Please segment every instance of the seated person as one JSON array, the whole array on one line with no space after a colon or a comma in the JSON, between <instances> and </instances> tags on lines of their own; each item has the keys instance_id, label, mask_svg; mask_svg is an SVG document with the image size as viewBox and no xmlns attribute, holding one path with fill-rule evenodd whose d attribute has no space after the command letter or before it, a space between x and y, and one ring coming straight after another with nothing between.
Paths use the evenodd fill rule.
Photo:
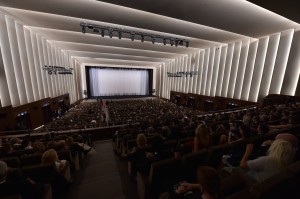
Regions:
<instances>
[{"instance_id":1,"label":"seated person","mask_svg":"<svg viewBox=\"0 0 300 199\"><path fill-rule=\"evenodd\" d=\"M29 179L26 179L22 176L21 175L19 170L15 170L14 173L15 171L14 177L9 177L12 173L7 166L5 162L0 160L0 197L8 196L13 195L19 195L24 199L41 199L44 191L44 188L42 184L40 184L36 183Z\"/></svg>"},{"instance_id":2,"label":"seated person","mask_svg":"<svg viewBox=\"0 0 300 199\"><path fill-rule=\"evenodd\" d=\"M175 198L182 198L177 196L179 195L185 195L184 198L192 198L213 199L217 199L221 198L220 190L221 188L221 179L219 175L215 169L211 167L206 166L202 166L197 169L197 179L198 183L196 184L189 183L185 182L180 183L176 190L175 191L176 194ZM191 195L189 196L186 195Z\"/></svg>"},{"instance_id":3,"label":"seated person","mask_svg":"<svg viewBox=\"0 0 300 199\"><path fill-rule=\"evenodd\" d=\"M260 182L270 177L279 173L292 163L293 163L298 145L298 139L294 135L290 134L278 134L275 141L271 145L266 156L262 156L256 159L252 160L248 160L253 150L253 144L248 144L244 155L240 163L240 167L244 169L248 169L249 171L247 174L252 177L259 182Z\"/></svg>"},{"instance_id":4,"label":"seated person","mask_svg":"<svg viewBox=\"0 0 300 199\"><path fill-rule=\"evenodd\" d=\"M70 181L71 178L70 171L69 163L65 160L59 160L58 157L57 153L54 149L50 149L46 151L45 151L42 156L42 164L48 164L50 163L55 164L55 168L57 172L64 176L66 179L66 180Z\"/></svg>"}]
</instances>

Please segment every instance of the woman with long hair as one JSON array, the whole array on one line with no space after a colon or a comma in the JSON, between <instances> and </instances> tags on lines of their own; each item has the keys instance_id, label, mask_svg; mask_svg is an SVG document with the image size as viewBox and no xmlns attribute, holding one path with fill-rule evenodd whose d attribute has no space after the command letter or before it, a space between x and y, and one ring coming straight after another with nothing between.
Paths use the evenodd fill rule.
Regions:
<instances>
[{"instance_id":1,"label":"woman with long hair","mask_svg":"<svg viewBox=\"0 0 300 199\"><path fill-rule=\"evenodd\" d=\"M210 137L208 128L205 124L201 124L196 128L194 142L194 147L193 151L195 152L200 150L203 149L207 149L211 147L212 145L212 143Z\"/></svg>"}]
</instances>

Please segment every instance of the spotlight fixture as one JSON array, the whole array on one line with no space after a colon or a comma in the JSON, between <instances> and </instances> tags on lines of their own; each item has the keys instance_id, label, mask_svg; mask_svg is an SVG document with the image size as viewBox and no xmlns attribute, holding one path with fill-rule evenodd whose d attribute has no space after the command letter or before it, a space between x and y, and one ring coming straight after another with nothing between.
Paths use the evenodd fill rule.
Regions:
<instances>
[{"instance_id":1,"label":"spotlight fixture","mask_svg":"<svg viewBox=\"0 0 300 199\"><path fill-rule=\"evenodd\" d=\"M186 48L190 47L189 46L189 41L187 41L186 44Z\"/></svg>"},{"instance_id":2,"label":"spotlight fixture","mask_svg":"<svg viewBox=\"0 0 300 199\"><path fill-rule=\"evenodd\" d=\"M130 35L131 41L134 41L135 37L135 33L133 32L131 32Z\"/></svg>"},{"instance_id":3,"label":"spotlight fixture","mask_svg":"<svg viewBox=\"0 0 300 199\"><path fill-rule=\"evenodd\" d=\"M141 42L144 42L144 36L145 35L141 34Z\"/></svg>"},{"instance_id":4,"label":"spotlight fixture","mask_svg":"<svg viewBox=\"0 0 300 199\"><path fill-rule=\"evenodd\" d=\"M163 40L163 44L166 45L167 41L164 37Z\"/></svg>"},{"instance_id":5,"label":"spotlight fixture","mask_svg":"<svg viewBox=\"0 0 300 199\"><path fill-rule=\"evenodd\" d=\"M113 36L113 29L109 29L109 37L112 38Z\"/></svg>"},{"instance_id":6,"label":"spotlight fixture","mask_svg":"<svg viewBox=\"0 0 300 199\"><path fill-rule=\"evenodd\" d=\"M83 33L87 32L85 31L85 27L82 27L82 33Z\"/></svg>"},{"instance_id":7,"label":"spotlight fixture","mask_svg":"<svg viewBox=\"0 0 300 199\"><path fill-rule=\"evenodd\" d=\"M151 40L154 45L155 42L155 37L152 37Z\"/></svg>"},{"instance_id":8,"label":"spotlight fixture","mask_svg":"<svg viewBox=\"0 0 300 199\"><path fill-rule=\"evenodd\" d=\"M171 47L172 46L174 45L174 41L172 40L170 40Z\"/></svg>"},{"instance_id":9,"label":"spotlight fixture","mask_svg":"<svg viewBox=\"0 0 300 199\"><path fill-rule=\"evenodd\" d=\"M130 30L126 30L122 28L117 28L106 26L102 26L91 24L85 22L81 22L83 23L80 23L82 33L86 33L86 29L92 29L94 33L100 33L103 38L108 31L108 34L111 39L113 37L113 33L116 32L118 33L118 38L120 39L122 38L122 34L125 33L130 35L130 39L133 41L135 40L135 36L137 35L141 37L141 42L145 42L145 37L149 38L153 44L157 41L163 41L163 44L166 45L168 39L170 42L171 46L173 46L175 41L175 45L176 47L179 45L183 46L185 42L185 44L188 49L190 42L189 40L171 37L165 37L167 36L153 34L142 32L137 32Z\"/></svg>"},{"instance_id":10,"label":"spotlight fixture","mask_svg":"<svg viewBox=\"0 0 300 199\"><path fill-rule=\"evenodd\" d=\"M179 40L175 40L175 46L177 47L179 43Z\"/></svg>"},{"instance_id":11,"label":"spotlight fixture","mask_svg":"<svg viewBox=\"0 0 300 199\"><path fill-rule=\"evenodd\" d=\"M101 30L101 36L104 37L105 33L104 31L106 30L102 29Z\"/></svg>"}]
</instances>

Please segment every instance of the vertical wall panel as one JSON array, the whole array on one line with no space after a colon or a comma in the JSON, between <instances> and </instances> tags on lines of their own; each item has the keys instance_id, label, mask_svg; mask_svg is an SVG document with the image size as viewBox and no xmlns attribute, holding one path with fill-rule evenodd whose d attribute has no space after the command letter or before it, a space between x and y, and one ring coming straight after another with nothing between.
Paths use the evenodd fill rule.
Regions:
<instances>
[{"instance_id":1,"label":"vertical wall panel","mask_svg":"<svg viewBox=\"0 0 300 199\"><path fill-rule=\"evenodd\" d=\"M226 57L226 61L225 66L223 78L222 89L221 96L223 97L227 97L228 88L230 75L232 62L234 50L234 43L230 43L232 44L228 44L228 48Z\"/></svg>"},{"instance_id":2,"label":"vertical wall panel","mask_svg":"<svg viewBox=\"0 0 300 199\"><path fill-rule=\"evenodd\" d=\"M185 91L186 93L190 93L191 92L191 88L190 87L192 84L192 80L193 80L191 76L189 74L188 77L186 79L186 84L185 88L186 87ZM189 72L193 71L192 70L192 67L191 62L193 54L189 54L191 55L187 56L186 61L187 59L187 67L186 71Z\"/></svg>"},{"instance_id":3,"label":"vertical wall panel","mask_svg":"<svg viewBox=\"0 0 300 199\"><path fill-rule=\"evenodd\" d=\"M37 101L39 98L40 100L38 85L36 72L35 67L33 51L32 46L31 35L30 31L26 28L24 28L25 39L26 49L28 61L30 77L30 82L32 86L34 101Z\"/></svg>"},{"instance_id":4,"label":"vertical wall panel","mask_svg":"<svg viewBox=\"0 0 300 199\"><path fill-rule=\"evenodd\" d=\"M240 56L238 70L235 84L234 85L234 94L233 98L238 99L240 99L242 90L242 84L244 77L247 60L248 53L250 42L250 40L246 40L242 42L242 44Z\"/></svg>"},{"instance_id":5,"label":"vertical wall panel","mask_svg":"<svg viewBox=\"0 0 300 199\"><path fill-rule=\"evenodd\" d=\"M49 75L45 72L47 71L42 71L42 69L40 68L44 67L45 64L43 51L42 44L42 39L40 35L36 35L37 49L37 54L39 58L39 63L36 65L37 69L37 70L41 71L41 79L43 87L42 93L44 94L40 95L44 98L45 98L49 97L47 81L47 79L46 75Z\"/></svg>"},{"instance_id":6,"label":"vertical wall panel","mask_svg":"<svg viewBox=\"0 0 300 199\"><path fill-rule=\"evenodd\" d=\"M272 94L280 94L282 84L285 73L286 68L290 50L292 40L294 32L294 30L288 30L281 33L281 35L278 50L276 59L270 88L269 93Z\"/></svg>"},{"instance_id":7,"label":"vertical wall panel","mask_svg":"<svg viewBox=\"0 0 300 199\"><path fill-rule=\"evenodd\" d=\"M8 86L10 98L11 102L9 104L16 106L20 105L20 99L18 94L18 90L16 80L12 57L9 40L8 35L8 31L5 17L4 15L0 13L0 40L0 44L3 62ZM5 102L6 105L9 102Z\"/></svg>"},{"instance_id":8,"label":"vertical wall panel","mask_svg":"<svg viewBox=\"0 0 300 199\"><path fill-rule=\"evenodd\" d=\"M49 62L48 57L47 46L45 38L41 38L41 47L42 51L41 54L43 62L41 63L41 67L45 66L46 65L50 65ZM45 96L50 97L52 97L53 96L52 91L52 86L51 81L50 79L52 75L46 74L48 73L43 72L44 76L44 80L46 81L47 88L46 86L47 92L46 90L47 95Z\"/></svg>"},{"instance_id":9,"label":"vertical wall panel","mask_svg":"<svg viewBox=\"0 0 300 199\"><path fill-rule=\"evenodd\" d=\"M240 58L241 49L242 45L242 41L235 43L234 52L232 60L232 63L230 71L230 75L229 82L228 86L227 97L232 98L233 98L234 94L234 92L236 80L238 69L239 62Z\"/></svg>"},{"instance_id":10,"label":"vertical wall panel","mask_svg":"<svg viewBox=\"0 0 300 199\"><path fill-rule=\"evenodd\" d=\"M0 49L0 97L1 103L0 103L2 107L5 107L11 105L11 103L9 91L8 87L7 78L2 57L1 47ZM1 31L0 33L1 35ZM1 36L0 38L1 40ZM0 43L1 45L1 41Z\"/></svg>"},{"instance_id":11,"label":"vertical wall panel","mask_svg":"<svg viewBox=\"0 0 300 199\"><path fill-rule=\"evenodd\" d=\"M210 48L206 49L205 50L204 60L203 69L202 76L201 89L201 93L199 94L204 95L205 95L206 91L204 90L206 90L206 86L207 74L209 61L210 49Z\"/></svg>"},{"instance_id":12,"label":"vertical wall panel","mask_svg":"<svg viewBox=\"0 0 300 199\"><path fill-rule=\"evenodd\" d=\"M25 37L24 32L23 25L18 23L15 23L17 36L17 40L19 49L18 49L20 54L20 58L24 80L25 85L27 102L33 102L34 100L33 90L31 81L29 64L28 63L28 58L25 41Z\"/></svg>"},{"instance_id":13,"label":"vertical wall panel","mask_svg":"<svg viewBox=\"0 0 300 199\"><path fill-rule=\"evenodd\" d=\"M221 52L221 47L218 47L214 50L216 51L215 53L215 57L213 69L212 79L211 83L210 96L215 96L216 92L217 81L219 72L219 68Z\"/></svg>"},{"instance_id":14,"label":"vertical wall panel","mask_svg":"<svg viewBox=\"0 0 300 199\"><path fill-rule=\"evenodd\" d=\"M258 98L259 100L268 95L269 90L273 72L278 48L280 37L280 33L276 33L278 34L271 35L269 38L269 42L266 57L265 61L265 65L261 81L259 93Z\"/></svg>"},{"instance_id":15,"label":"vertical wall panel","mask_svg":"<svg viewBox=\"0 0 300 199\"><path fill-rule=\"evenodd\" d=\"M218 75L216 91L215 95L217 96L221 96L222 88L223 79L224 75L225 68L226 58L227 53L228 45L224 45L226 46L222 46L221 49L220 63L219 66Z\"/></svg>"},{"instance_id":16,"label":"vertical wall panel","mask_svg":"<svg viewBox=\"0 0 300 199\"><path fill-rule=\"evenodd\" d=\"M246 67L245 74L243 82L241 98L241 100L243 100L247 101L249 96L250 89L252 78L254 66L257 50L258 44L258 40L257 40L250 43L248 55Z\"/></svg>"},{"instance_id":17,"label":"vertical wall panel","mask_svg":"<svg viewBox=\"0 0 300 199\"><path fill-rule=\"evenodd\" d=\"M207 74L206 87L205 91L205 95L210 96L212 76L213 72L214 60L216 48L215 46L211 48L210 48L209 65L208 64Z\"/></svg>"},{"instance_id":18,"label":"vertical wall panel","mask_svg":"<svg viewBox=\"0 0 300 199\"><path fill-rule=\"evenodd\" d=\"M268 46L269 38L270 37L266 37L259 39L257 53L254 67L252 80L251 83L250 91L248 100L254 102L256 102L258 97L259 89L262 75L264 67L265 60Z\"/></svg>"},{"instance_id":19,"label":"vertical wall panel","mask_svg":"<svg viewBox=\"0 0 300 199\"><path fill-rule=\"evenodd\" d=\"M202 82L203 72L204 62L205 50L202 50L200 53L199 64L198 73L197 80L196 85L197 83L197 89L196 94L200 94L199 95L201 94Z\"/></svg>"},{"instance_id":20,"label":"vertical wall panel","mask_svg":"<svg viewBox=\"0 0 300 199\"><path fill-rule=\"evenodd\" d=\"M300 72L300 30L299 30L294 33L293 40L290 51L286 70L283 82L281 89L281 94L288 95L295 95L297 85L299 80L298 80Z\"/></svg>"}]
</instances>

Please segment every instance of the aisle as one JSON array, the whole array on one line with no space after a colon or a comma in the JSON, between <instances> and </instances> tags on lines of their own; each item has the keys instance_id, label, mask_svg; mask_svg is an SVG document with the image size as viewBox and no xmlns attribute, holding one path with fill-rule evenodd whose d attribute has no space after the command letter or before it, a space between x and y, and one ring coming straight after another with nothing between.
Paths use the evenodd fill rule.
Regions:
<instances>
[{"instance_id":1,"label":"aisle","mask_svg":"<svg viewBox=\"0 0 300 199\"><path fill-rule=\"evenodd\" d=\"M95 142L94 147L96 150L98 152L89 159L84 171L80 177L81 181L78 186L78 190L71 190L77 192L76 197L78 199L125 199L121 182L121 178L119 174L117 164L113 150L111 141L102 141L100 142Z\"/></svg>"}]
</instances>

